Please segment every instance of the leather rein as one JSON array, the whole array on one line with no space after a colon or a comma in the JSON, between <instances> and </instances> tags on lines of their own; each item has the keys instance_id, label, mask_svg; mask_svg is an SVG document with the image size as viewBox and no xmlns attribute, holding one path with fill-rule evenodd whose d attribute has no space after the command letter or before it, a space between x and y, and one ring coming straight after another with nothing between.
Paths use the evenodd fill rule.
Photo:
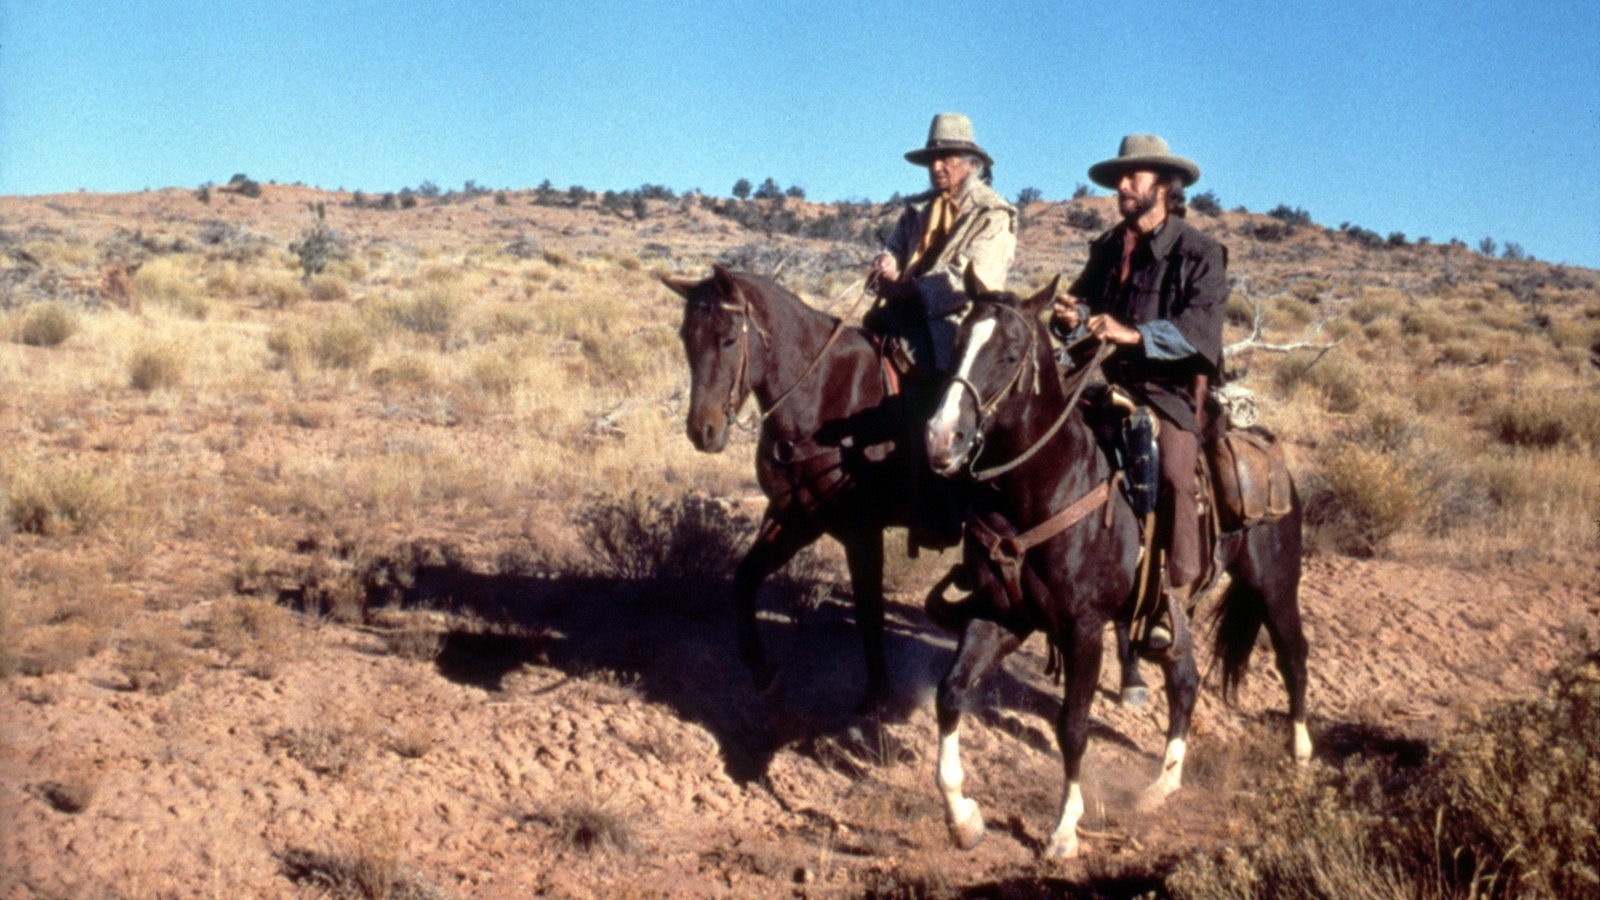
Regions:
<instances>
[{"instance_id":1,"label":"leather rein","mask_svg":"<svg viewBox=\"0 0 1600 900\"><path fill-rule=\"evenodd\" d=\"M1020 534L1003 534L984 521L973 511L969 511L966 521L969 534L988 551L990 560L998 568L1009 599L1015 604L1022 601L1022 568L1027 552L1060 534L1104 504L1103 527L1110 527L1114 506L1106 505L1122 473L1116 470L1110 479L1099 484L1067 507ZM1113 344L1102 342L1091 360L1071 375L1072 387L1065 405L1049 429L1020 455L1005 463L981 471L974 469L971 476L978 482L989 482L1026 462L1053 439L1073 412L1094 368L1116 350ZM1022 382L1026 368L1032 365L1038 378L1036 355L1039 339L1036 323L1028 321L1030 338L1029 350L1004 387L986 403L969 380L959 377L952 379L972 395L979 408L978 435L984 434L993 409ZM1001 307L1026 320L1026 316L1011 307ZM975 464L981 445L973 453Z\"/></svg>"},{"instance_id":2,"label":"leather rein","mask_svg":"<svg viewBox=\"0 0 1600 900\"><path fill-rule=\"evenodd\" d=\"M972 396L978 415L977 431L980 443L972 451L971 478L979 483L991 481L1027 462L1055 437L1072 413L1095 368L1115 351L1115 346L1107 342L1102 342L1091 359L1072 374L1070 394L1060 414L1043 435L1018 456L1004 463L982 470L976 469L977 458L981 454L982 436L987 433L989 420L997 405L1022 383L1026 370L1033 367L1036 385L1040 375L1037 368L1038 326L1020 311L1010 306L995 304L999 308L1023 320L1028 329L1029 339L1028 351L1019 361L1005 385L986 402L971 381L959 375L952 377L951 382ZM1087 336L1078 343L1097 339Z\"/></svg>"},{"instance_id":3,"label":"leather rein","mask_svg":"<svg viewBox=\"0 0 1600 900\"><path fill-rule=\"evenodd\" d=\"M741 321L739 340L740 348L739 362L724 407L725 416L732 421L744 399L753 390L749 382L749 336L754 318L751 314L749 301L741 294L737 305L723 303L721 308L740 315ZM830 335L799 377L775 399L760 415L760 421L765 422L805 381L812 374L846 328L849 321L868 292L863 291L845 315L836 321ZM850 293L866 283L866 279L862 278L848 286L829 303L829 309ZM757 323L754 327L759 338L769 349L772 345L771 335Z\"/></svg>"}]
</instances>

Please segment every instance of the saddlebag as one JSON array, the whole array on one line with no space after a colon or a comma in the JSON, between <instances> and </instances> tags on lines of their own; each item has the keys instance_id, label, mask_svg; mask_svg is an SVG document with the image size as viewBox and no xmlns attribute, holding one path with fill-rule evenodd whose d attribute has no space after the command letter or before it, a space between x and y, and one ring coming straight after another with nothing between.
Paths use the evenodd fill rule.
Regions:
<instances>
[{"instance_id":1,"label":"saddlebag","mask_svg":"<svg viewBox=\"0 0 1600 900\"><path fill-rule=\"evenodd\" d=\"M1291 508L1291 483L1284 450L1274 435L1258 427L1228 430L1208 445L1218 511L1225 530L1236 530L1261 521L1275 519L1288 513Z\"/></svg>"}]
</instances>

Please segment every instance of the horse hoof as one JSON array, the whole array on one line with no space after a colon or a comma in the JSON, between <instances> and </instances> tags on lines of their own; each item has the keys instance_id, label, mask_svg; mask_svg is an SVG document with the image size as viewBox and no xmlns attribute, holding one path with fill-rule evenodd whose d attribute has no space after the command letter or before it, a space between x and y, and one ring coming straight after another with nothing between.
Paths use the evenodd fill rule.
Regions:
<instances>
[{"instance_id":1,"label":"horse hoof","mask_svg":"<svg viewBox=\"0 0 1600 900\"><path fill-rule=\"evenodd\" d=\"M1048 860L1064 860L1077 858L1081 852L1081 846L1075 830L1064 836L1060 835L1052 835L1045 847L1043 853L1044 858Z\"/></svg>"},{"instance_id":2,"label":"horse hoof","mask_svg":"<svg viewBox=\"0 0 1600 900\"><path fill-rule=\"evenodd\" d=\"M1148 702L1148 688L1144 686L1132 686L1122 688L1119 699L1120 705L1126 708L1136 710L1144 708Z\"/></svg>"},{"instance_id":3,"label":"horse hoof","mask_svg":"<svg viewBox=\"0 0 1600 900\"><path fill-rule=\"evenodd\" d=\"M1163 806L1167 799L1176 789L1172 788L1161 782L1158 782L1149 786L1141 792L1136 802L1136 812L1143 814L1151 813Z\"/></svg>"},{"instance_id":4,"label":"horse hoof","mask_svg":"<svg viewBox=\"0 0 1600 900\"><path fill-rule=\"evenodd\" d=\"M950 835L957 848L963 851L970 851L978 845L985 833L985 825L976 801L965 799L961 803L962 811L954 816L949 825Z\"/></svg>"}]
</instances>

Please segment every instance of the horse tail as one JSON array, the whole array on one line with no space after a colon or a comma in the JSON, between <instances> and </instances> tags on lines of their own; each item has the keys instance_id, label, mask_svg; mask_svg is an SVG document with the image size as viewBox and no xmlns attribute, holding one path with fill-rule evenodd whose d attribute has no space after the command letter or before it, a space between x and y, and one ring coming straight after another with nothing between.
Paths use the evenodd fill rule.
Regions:
<instances>
[{"instance_id":1,"label":"horse tail","mask_svg":"<svg viewBox=\"0 0 1600 900\"><path fill-rule=\"evenodd\" d=\"M1257 636L1266 620L1267 606L1264 595L1256 587L1236 578L1226 591L1210 617L1213 647L1213 665L1221 665L1223 700L1231 705L1236 699L1238 688L1243 684Z\"/></svg>"}]
</instances>

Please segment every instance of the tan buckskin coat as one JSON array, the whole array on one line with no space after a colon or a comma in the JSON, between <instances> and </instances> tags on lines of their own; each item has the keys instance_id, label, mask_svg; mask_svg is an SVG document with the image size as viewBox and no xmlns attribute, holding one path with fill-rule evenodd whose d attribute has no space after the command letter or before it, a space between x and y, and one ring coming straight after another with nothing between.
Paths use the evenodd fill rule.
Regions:
<instances>
[{"instance_id":1,"label":"tan buckskin coat","mask_svg":"<svg viewBox=\"0 0 1600 900\"><path fill-rule=\"evenodd\" d=\"M963 288L966 269L970 263L979 282L988 290L1003 291L1016 250L1017 210L975 174L970 176L956 200L959 212L941 252L922 275L914 280L932 340L937 370L948 371L955 332L971 303ZM935 192L931 191L910 197L894 231L884 248L904 270L926 227Z\"/></svg>"}]
</instances>

